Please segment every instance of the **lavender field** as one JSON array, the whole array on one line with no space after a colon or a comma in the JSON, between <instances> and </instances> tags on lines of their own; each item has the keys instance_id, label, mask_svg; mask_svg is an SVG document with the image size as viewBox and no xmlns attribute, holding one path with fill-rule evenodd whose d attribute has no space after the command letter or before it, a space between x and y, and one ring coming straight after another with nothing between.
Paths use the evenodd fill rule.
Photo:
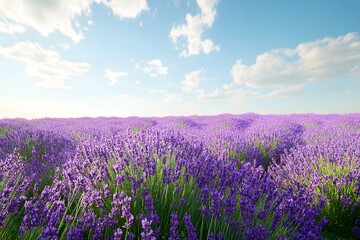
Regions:
<instances>
[{"instance_id":1,"label":"lavender field","mask_svg":"<svg viewBox=\"0 0 360 240\"><path fill-rule=\"evenodd\" d=\"M268 115L244 114L233 115L151 118L95 118L26 120L20 119L0 119L0 239L323 239L360 239L360 114L334 115Z\"/></svg>"}]
</instances>

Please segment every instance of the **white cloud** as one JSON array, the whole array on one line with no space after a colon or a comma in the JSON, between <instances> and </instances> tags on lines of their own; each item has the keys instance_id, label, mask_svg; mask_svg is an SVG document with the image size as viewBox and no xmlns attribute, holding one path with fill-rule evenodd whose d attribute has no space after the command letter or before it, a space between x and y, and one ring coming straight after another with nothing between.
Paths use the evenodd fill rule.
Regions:
<instances>
[{"instance_id":1,"label":"white cloud","mask_svg":"<svg viewBox=\"0 0 360 240\"><path fill-rule=\"evenodd\" d=\"M204 72L201 70L197 70L186 74L185 76L185 80L182 81L183 89L183 90L187 92L191 92L191 91L199 86L200 82L201 81L206 79L200 76Z\"/></svg>"},{"instance_id":2,"label":"white cloud","mask_svg":"<svg viewBox=\"0 0 360 240\"><path fill-rule=\"evenodd\" d=\"M0 20L0 32L1 32L13 35L16 33L23 33L26 29L22 25L11 23L5 22L1 22Z\"/></svg>"},{"instance_id":3,"label":"white cloud","mask_svg":"<svg viewBox=\"0 0 360 240\"><path fill-rule=\"evenodd\" d=\"M218 0L197 0L197 4L198 4L200 8L203 13L209 13L213 12L213 10L215 6L216 5L217 5Z\"/></svg>"},{"instance_id":4,"label":"white cloud","mask_svg":"<svg viewBox=\"0 0 360 240\"><path fill-rule=\"evenodd\" d=\"M28 41L26 42L19 42L10 47L0 47L0 54L8 58L16 60L25 63L25 72L27 75L39 78L41 81L35 83L36 85L49 88L72 88L64 83L65 81L75 76L82 76L89 68L89 64L81 62L73 62L62 59L57 51L44 49L37 43L28 42Z\"/></svg>"},{"instance_id":5,"label":"white cloud","mask_svg":"<svg viewBox=\"0 0 360 240\"><path fill-rule=\"evenodd\" d=\"M177 40L181 37L185 37L187 40L187 48L183 50L180 54L180 56L187 57L200 54L201 51L207 54L213 51L220 51L220 46L214 44L212 40L208 39L202 40L202 34L206 28L211 28L215 20L216 14L216 10L217 0L196 0L202 12L193 16L190 13L186 14L186 23L179 26L173 26L170 32L169 37L172 39L173 43L177 43Z\"/></svg>"},{"instance_id":6,"label":"white cloud","mask_svg":"<svg viewBox=\"0 0 360 240\"><path fill-rule=\"evenodd\" d=\"M13 22L14 22L13 26L8 24L6 28L0 24L0 29L8 29L10 25L10 30L17 32L22 32L25 27L32 27L44 36L48 36L51 33L57 30L69 37L77 44L84 36L81 30L79 22L75 22L77 30L74 29L73 22L77 16L79 16L83 13L88 16L91 11L91 5L94 3L103 4L111 8L115 15L121 18L135 18L143 11L147 10L148 8L146 0L134 0L130 1L124 0L79 0L73 1L67 0L39 0L35 1L25 0L14 0L8 1L4 0L0 0L0 18ZM91 25L91 21L88 21L88 25Z\"/></svg>"},{"instance_id":7,"label":"white cloud","mask_svg":"<svg viewBox=\"0 0 360 240\"><path fill-rule=\"evenodd\" d=\"M335 38L325 38L300 44L295 49L278 49L266 52L256 57L255 64L251 65L242 64L241 59L235 63L232 68L231 73L234 83L238 84L242 84L252 88L262 88L266 87L275 89L306 84L333 79L341 77L351 77L359 79L359 74L355 74L359 71L360 59L360 38L357 33L351 33Z\"/></svg>"},{"instance_id":8,"label":"white cloud","mask_svg":"<svg viewBox=\"0 0 360 240\"><path fill-rule=\"evenodd\" d=\"M108 80L108 85L113 85L117 83L119 79L119 78L123 77L128 76L128 73L124 72L114 71L110 69L106 68L104 71L103 77Z\"/></svg>"},{"instance_id":9,"label":"white cloud","mask_svg":"<svg viewBox=\"0 0 360 240\"><path fill-rule=\"evenodd\" d=\"M0 1L0 16L4 17L25 27L31 27L38 31L41 35L47 36L52 32L58 30L70 38L77 43L84 37L81 32L77 32L73 29L72 22L76 15L80 15L84 11L90 7L92 0L64 1L36 1L20 0L4 1Z\"/></svg>"},{"instance_id":10,"label":"white cloud","mask_svg":"<svg viewBox=\"0 0 360 240\"><path fill-rule=\"evenodd\" d=\"M137 63L136 63L135 67L138 69L140 69L140 68L145 72L151 77L156 77L160 75L167 75L168 71L168 67L164 66L162 63L160 59L154 59L146 62L146 64L145 65L142 61Z\"/></svg>"},{"instance_id":11,"label":"white cloud","mask_svg":"<svg viewBox=\"0 0 360 240\"><path fill-rule=\"evenodd\" d=\"M220 49L220 47L219 46L215 46L213 42L211 40L207 39L203 41L202 40L201 46L204 52L204 53L208 54L213 51L215 50L219 51Z\"/></svg>"},{"instance_id":12,"label":"white cloud","mask_svg":"<svg viewBox=\"0 0 360 240\"><path fill-rule=\"evenodd\" d=\"M108 1L103 1L106 5L110 7L115 15L121 18L136 18L142 11L146 11L149 10L146 0L130 0L132 1L126 0L112 0Z\"/></svg>"},{"instance_id":13,"label":"white cloud","mask_svg":"<svg viewBox=\"0 0 360 240\"><path fill-rule=\"evenodd\" d=\"M279 99L305 95L304 88L309 85L324 81L342 78L351 78L355 80L360 80L360 38L357 33L351 33L335 38L325 38L299 44L296 48L290 49L275 49L256 56L255 64L251 65L242 64L241 60L235 62L231 70L231 74L233 78L233 83L226 84L210 93L205 93L202 89L198 94L198 100L225 99L232 101L243 101L247 99Z\"/></svg>"},{"instance_id":14,"label":"white cloud","mask_svg":"<svg viewBox=\"0 0 360 240\"><path fill-rule=\"evenodd\" d=\"M145 103L145 100L136 96L128 94L122 94L118 95L115 99L122 102L130 104L139 105Z\"/></svg>"}]
</instances>

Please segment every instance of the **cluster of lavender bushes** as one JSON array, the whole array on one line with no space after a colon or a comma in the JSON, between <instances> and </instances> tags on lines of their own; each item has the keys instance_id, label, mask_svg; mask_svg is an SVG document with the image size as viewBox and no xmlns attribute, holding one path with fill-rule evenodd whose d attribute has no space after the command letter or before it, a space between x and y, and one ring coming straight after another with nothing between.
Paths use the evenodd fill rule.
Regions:
<instances>
[{"instance_id":1,"label":"cluster of lavender bushes","mask_svg":"<svg viewBox=\"0 0 360 240\"><path fill-rule=\"evenodd\" d=\"M338 115L267 115L245 114L201 117L133 118L113 118L43 119L33 120L11 119L0 120L0 239L221 239L360 239L360 114Z\"/></svg>"}]
</instances>

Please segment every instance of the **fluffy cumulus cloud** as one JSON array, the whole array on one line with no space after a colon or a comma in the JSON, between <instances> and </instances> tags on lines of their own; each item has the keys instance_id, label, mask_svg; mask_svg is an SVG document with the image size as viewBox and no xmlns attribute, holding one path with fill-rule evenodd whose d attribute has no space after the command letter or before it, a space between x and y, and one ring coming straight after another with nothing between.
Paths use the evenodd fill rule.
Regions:
<instances>
[{"instance_id":1,"label":"fluffy cumulus cloud","mask_svg":"<svg viewBox=\"0 0 360 240\"><path fill-rule=\"evenodd\" d=\"M202 90L198 92L198 100L204 100L221 99L225 98L234 101L243 101L247 99L276 99L302 95L304 94L302 90L309 85L324 81L338 79L338 80L348 78L359 81L360 79L360 36L356 33L348 33L348 34L334 38L329 37L299 44L298 46L292 49L276 49L265 52L257 56L254 65L246 65L240 60L236 61L230 72L233 78L233 83L224 85L207 94Z\"/></svg>"},{"instance_id":2,"label":"fluffy cumulus cloud","mask_svg":"<svg viewBox=\"0 0 360 240\"><path fill-rule=\"evenodd\" d=\"M128 73L119 71L115 71L111 69L106 68L104 71L103 77L108 80L108 85L112 85L116 84L119 80L119 78L123 77L128 76Z\"/></svg>"},{"instance_id":3,"label":"fluffy cumulus cloud","mask_svg":"<svg viewBox=\"0 0 360 240\"><path fill-rule=\"evenodd\" d=\"M156 77L162 75L167 75L168 71L168 67L163 65L163 64L160 59L153 59L146 62L147 63L141 62L137 63L135 66L136 68L141 69L145 72L151 77Z\"/></svg>"},{"instance_id":4,"label":"fluffy cumulus cloud","mask_svg":"<svg viewBox=\"0 0 360 240\"><path fill-rule=\"evenodd\" d=\"M115 15L121 18L136 18L142 11L146 11L149 9L146 0L130 0L132 1L126 0L112 0L108 1L102 1L109 7L110 7Z\"/></svg>"},{"instance_id":5,"label":"fluffy cumulus cloud","mask_svg":"<svg viewBox=\"0 0 360 240\"><path fill-rule=\"evenodd\" d=\"M82 62L73 62L62 59L58 52L42 48L38 43L33 43L28 41L26 42L19 42L10 47L0 47L0 54L8 58L16 60L25 63L25 73L28 75L42 80L35 83L36 85L49 88L71 88L70 86L65 84L65 81L75 76L82 76L89 68L89 64Z\"/></svg>"},{"instance_id":6,"label":"fluffy cumulus cloud","mask_svg":"<svg viewBox=\"0 0 360 240\"><path fill-rule=\"evenodd\" d=\"M13 35L17 33L23 33L26 29L22 25L16 24L10 22L10 23L6 21L4 22L0 21L0 32L1 32Z\"/></svg>"},{"instance_id":7,"label":"fluffy cumulus cloud","mask_svg":"<svg viewBox=\"0 0 360 240\"><path fill-rule=\"evenodd\" d=\"M187 57L194 55L197 55L203 52L207 54L213 51L220 51L220 46L214 44L212 40L208 39L203 39L202 35L206 28L211 28L215 20L216 14L216 10L215 8L218 2L217 0L197 0L197 3L201 11L199 14L194 15L194 16L188 13L185 18L187 23L179 26L173 26L170 32L169 36L176 45L179 38L182 37L186 38L187 44L187 48L183 50L180 54L180 56Z\"/></svg>"},{"instance_id":8,"label":"fluffy cumulus cloud","mask_svg":"<svg viewBox=\"0 0 360 240\"><path fill-rule=\"evenodd\" d=\"M190 92L199 87L200 81L205 80L205 78L201 77L201 74L204 72L201 70L197 70L186 74L185 76L185 80L182 81L183 89L184 91L189 92Z\"/></svg>"},{"instance_id":9,"label":"fluffy cumulus cloud","mask_svg":"<svg viewBox=\"0 0 360 240\"><path fill-rule=\"evenodd\" d=\"M70 38L75 42L79 42L84 37L82 32L76 32L72 26L72 22L76 15L80 15L83 11L88 11L92 2L91 0L66 1L48 0L37 1L33 0L14 0L10 1L4 0L0 0L0 16L25 27L31 27L38 31L41 35L47 36L52 32L58 30Z\"/></svg>"},{"instance_id":10,"label":"fluffy cumulus cloud","mask_svg":"<svg viewBox=\"0 0 360 240\"><path fill-rule=\"evenodd\" d=\"M146 0L135 0L131 1L123 0L78 0L74 1L70 0L11 0L0 0L0 19L3 19L7 21L0 23L0 32L19 33L24 31L26 27L31 27L38 31L42 35L47 36L51 33L57 30L69 37L77 44L84 36L81 30L75 30L73 24L76 17L84 13L91 13L91 5L94 3L103 4L112 9L113 13L120 18L134 18L140 14L143 11L148 9Z\"/></svg>"},{"instance_id":11,"label":"fluffy cumulus cloud","mask_svg":"<svg viewBox=\"0 0 360 240\"><path fill-rule=\"evenodd\" d=\"M242 84L251 88L258 88L267 87L275 89L286 87L291 87L300 89L300 86L317 82L344 77L351 77L359 80L360 54L360 36L356 33L351 33L335 38L325 38L300 44L296 48L290 49L278 49L267 52L257 56L254 65L246 65L239 60L232 66L231 73L233 80L236 84Z\"/></svg>"}]
</instances>

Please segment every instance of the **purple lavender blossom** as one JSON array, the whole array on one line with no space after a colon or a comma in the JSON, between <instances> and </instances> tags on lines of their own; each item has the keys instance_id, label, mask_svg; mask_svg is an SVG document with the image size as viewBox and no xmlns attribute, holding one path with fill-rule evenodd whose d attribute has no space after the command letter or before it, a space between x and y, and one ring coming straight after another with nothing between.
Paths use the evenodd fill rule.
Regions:
<instances>
[{"instance_id":1,"label":"purple lavender blossom","mask_svg":"<svg viewBox=\"0 0 360 240\"><path fill-rule=\"evenodd\" d=\"M191 240L195 240L199 239L197 237L196 230L192 222L191 221L191 216L186 214L183 219L185 223L187 232L187 239Z\"/></svg>"},{"instance_id":2,"label":"purple lavender blossom","mask_svg":"<svg viewBox=\"0 0 360 240\"><path fill-rule=\"evenodd\" d=\"M177 231L179 225L178 216L175 212L171 213L170 228L170 233L169 240L178 240L180 239L179 235L178 230Z\"/></svg>"},{"instance_id":3,"label":"purple lavender blossom","mask_svg":"<svg viewBox=\"0 0 360 240\"><path fill-rule=\"evenodd\" d=\"M286 228L279 239L319 239L324 231L336 226L353 238L359 237L360 156L360 115L310 115L264 116L255 114L225 115L201 117L134 118L125 119L111 118L85 119L44 119L32 120L10 119L0 120L0 128L10 129L0 137L0 231L6 231L10 219L22 217L18 233L20 238L34 229L41 229L38 239L57 239L64 235L68 239L106 238L121 239L153 239L168 236L172 239L182 238L195 239L199 236L208 236L208 231L201 233L199 221L203 221L204 226L209 226L211 221L216 221L216 225L229 231L219 233L218 229L211 229L210 239L236 238L241 239L264 239L274 237L278 228ZM345 216L340 220L329 218L326 210L338 205L337 210ZM169 223L169 208L173 211L170 215L170 229L160 229L164 222L167 227ZM190 196L185 195L188 185L192 187ZM182 215L185 207L195 211ZM172 195L174 200L170 202L164 198ZM337 193L335 198L328 193Z\"/></svg>"}]
</instances>

